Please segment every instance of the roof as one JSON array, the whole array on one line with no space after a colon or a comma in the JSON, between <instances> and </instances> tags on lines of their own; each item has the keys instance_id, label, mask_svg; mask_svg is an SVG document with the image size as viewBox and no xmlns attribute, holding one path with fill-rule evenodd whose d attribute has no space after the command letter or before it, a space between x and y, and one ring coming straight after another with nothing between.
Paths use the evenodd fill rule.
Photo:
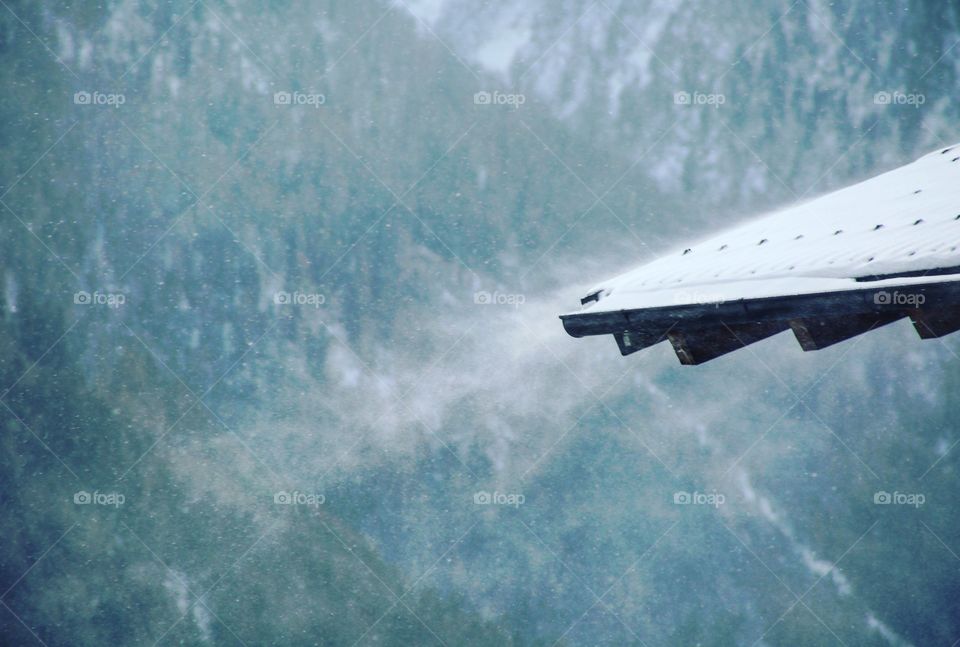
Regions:
<instances>
[{"instance_id":1,"label":"roof","mask_svg":"<svg viewBox=\"0 0 960 647\"><path fill-rule=\"evenodd\" d=\"M583 297L581 311L561 316L567 332L576 337L614 333L624 355L665 340L671 341L684 364L697 364L791 328L805 350L817 349L904 317L942 321L933 331L928 325L919 331L925 339L954 331L942 323L960 309L960 144L936 150L912 163L841 190L775 212L697 243L689 244L647 264L595 286ZM811 326L821 334L808 333Z\"/></svg>"}]
</instances>

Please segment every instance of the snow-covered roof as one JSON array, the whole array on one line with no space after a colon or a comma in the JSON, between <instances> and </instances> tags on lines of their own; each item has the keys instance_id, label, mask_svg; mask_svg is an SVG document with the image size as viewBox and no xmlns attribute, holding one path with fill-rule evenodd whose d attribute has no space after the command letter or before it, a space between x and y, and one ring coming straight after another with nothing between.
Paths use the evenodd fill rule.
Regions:
<instances>
[{"instance_id":1,"label":"snow-covered roof","mask_svg":"<svg viewBox=\"0 0 960 647\"><path fill-rule=\"evenodd\" d=\"M787 309L779 320L784 330L805 314L785 306L789 298L808 305L827 300L835 303L840 299L884 301L883 291L891 292L891 299L911 300L892 292L901 289L917 294L928 292L928 286L960 281L960 145L939 149L910 164L852 186L775 212L697 243L690 244L652 262L597 285L584 296L582 311L561 317L571 335L621 333L640 328L652 334L665 323L676 329L701 329L729 324L722 313L778 303ZM738 317L737 323L751 323L750 318ZM909 315L908 308L900 307L901 317ZM664 330L660 339L675 339ZM866 313L890 309L869 307ZM915 300L900 306L916 305Z\"/></svg>"}]
</instances>

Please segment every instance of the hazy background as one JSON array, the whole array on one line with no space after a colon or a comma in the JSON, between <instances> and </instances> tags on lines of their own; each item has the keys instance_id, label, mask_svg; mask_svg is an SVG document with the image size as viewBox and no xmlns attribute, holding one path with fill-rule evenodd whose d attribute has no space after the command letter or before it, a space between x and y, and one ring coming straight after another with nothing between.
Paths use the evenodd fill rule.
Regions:
<instances>
[{"instance_id":1,"label":"hazy background","mask_svg":"<svg viewBox=\"0 0 960 647\"><path fill-rule=\"evenodd\" d=\"M697 368L680 367L668 346L621 359L612 339L569 339L556 315L576 309L585 287L694 237L897 166L960 139L960 6L951 2L608 0L111 1L88 3L0 0L0 539L0 643L14 645L193 644L358 645L952 645L960 638L959 359L956 339L921 342L906 321L821 352L805 355L787 334ZM676 504L694 491L715 504ZM912 504L876 505L884 491Z\"/></svg>"}]
</instances>

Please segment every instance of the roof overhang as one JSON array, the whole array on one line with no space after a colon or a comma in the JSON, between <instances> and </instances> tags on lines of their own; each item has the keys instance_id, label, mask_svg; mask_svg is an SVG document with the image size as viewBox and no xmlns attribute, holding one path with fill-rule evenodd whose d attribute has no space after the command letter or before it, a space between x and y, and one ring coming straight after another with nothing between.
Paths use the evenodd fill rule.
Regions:
<instances>
[{"instance_id":1,"label":"roof overhang","mask_svg":"<svg viewBox=\"0 0 960 647\"><path fill-rule=\"evenodd\" d=\"M922 339L937 338L960 329L960 148L940 149L909 165L817 199L775 213L676 252L599 285L583 296L581 311L560 316L567 332L574 337L613 334L624 356L664 341L670 341L683 364L700 364L776 334L792 329L804 351L820 349L909 316Z\"/></svg>"}]
</instances>

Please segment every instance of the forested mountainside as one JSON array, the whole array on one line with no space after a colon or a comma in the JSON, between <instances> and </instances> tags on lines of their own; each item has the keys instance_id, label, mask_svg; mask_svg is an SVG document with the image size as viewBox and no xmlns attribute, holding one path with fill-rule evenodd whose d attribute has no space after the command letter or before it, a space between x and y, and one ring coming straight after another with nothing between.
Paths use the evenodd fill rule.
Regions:
<instances>
[{"instance_id":1,"label":"forested mountainside","mask_svg":"<svg viewBox=\"0 0 960 647\"><path fill-rule=\"evenodd\" d=\"M959 637L960 527L956 513L958 342L919 342L906 322L812 356L781 337L693 372L676 367L666 348L623 360L609 340L569 341L555 315L576 308L579 287L652 257L680 241L897 166L959 138L960 10L949 3L703 2L378 2L119 1L98 3L5 1L0 10L0 308L2 529L0 634L12 644L431 644L951 644ZM922 506L874 504L883 491L925 495ZM317 505L277 505L278 492L323 494ZM77 493L123 495L116 505L77 505ZM715 506L676 505L676 494L711 493Z\"/></svg>"}]
</instances>

